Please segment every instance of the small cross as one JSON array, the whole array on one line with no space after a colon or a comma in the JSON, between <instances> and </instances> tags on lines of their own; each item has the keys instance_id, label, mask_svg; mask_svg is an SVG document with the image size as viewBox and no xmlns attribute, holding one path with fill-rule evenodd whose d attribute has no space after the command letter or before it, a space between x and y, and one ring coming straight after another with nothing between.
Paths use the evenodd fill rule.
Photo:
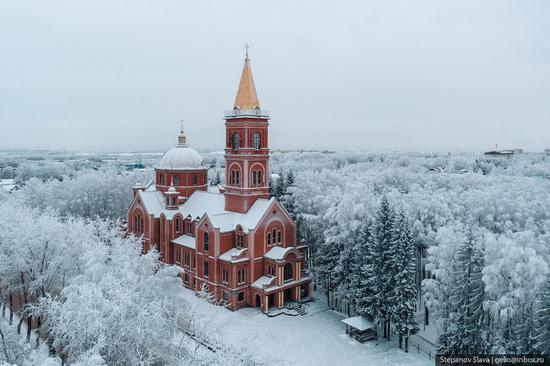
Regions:
<instances>
[{"instance_id":1,"label":"small cross","mask_svg":"<svg viewBox=\"0 0 550 366\"><path fill-rule=\"evenodd\" d=\"M250 47L247 42L244 47L245 47L246 53L246 59L248 59L248 50Z\"/></svg>"},{"instance_id":2,"label":"small cross","mask_svg":"<svg viewBox=\"0 0 550 366\"><path fill-rule=\"evenodd\" d=\"M183 131L183 120L181 120L181 131Z\"/></svg>"}]
</instances>

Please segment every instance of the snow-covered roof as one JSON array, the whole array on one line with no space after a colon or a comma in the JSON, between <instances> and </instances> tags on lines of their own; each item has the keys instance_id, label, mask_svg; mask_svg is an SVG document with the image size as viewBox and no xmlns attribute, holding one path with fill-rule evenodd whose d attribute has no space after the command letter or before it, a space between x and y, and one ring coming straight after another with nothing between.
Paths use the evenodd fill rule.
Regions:
<instances>
[{"instance_id":1,"label":"snow-covered roof","mask_svg":"<svg viewBox=\"0 0 550 366\"><path fill-rule=\"evenodd\" d=\"M289 251L297 249L294 247L288 247L284 248L279 246L276 246L270 249L265 255L266 258L276 260L282 260Z\"/></svg>"},{"instance_id":2,"label":"snow-covered roof","mask_svg":"<svg viewBox=\"0 0 550 366\"><path fill-rule=\"evenodd\" d=\"M364 317L362 316L357 316L345 319L341 321L348 325L360 331L362 331L376 327L374 325L374 324Z\"/></svg>"},{"instance_id":3,"label":"snow-covered roof","mask_svg":"<svg viewBox=\"0 0 550 366\"><path fill-rule=\"evenodd\" d=\"M217 185L209 185L208 188L208 192L215 193L220 193L219 186Z\"/></svg>"},{"instance_id":4,"label":"snow-covered roof","mask_svg":"<svg viewBox=\"0 0 550 366\"><path fill-rule=\"evenodd\" d=\"M182 235L172 240L173 243L187 247L187 248L196 249L196 242L194 237L187 235Z\"/></svg>"},{"instance_id":5,"label":"snow-covered roof","mask_svg":"<svg viewBox=\"0 0 550 366\"><path fill-rule=\"evenodd\" d=\"M273 281L276 277L272 276L261 276L261 277L251 284L251 286L259 289L263 289L265 285L266 286L269 286Z\"/></svg>"},{"instance_id":6,"label":"snow-covered roof","mask_svg":"<svg viewBox=\"0 0 550 366\"><path fill-rule=\"evenodd\" d=\"M159 169L178 170L182 170L199 169L203 168L202 162L203 162L202 158L199 153L195 150L191 148L186 145L179 145L167 151L162 158L157 168Z\"/></svg>"},{"instance_id":7,"label":"snow-covered roof","mask_svg":"<svg viewBox=\"0 0 550 366\"><path fill-rule=\"evenodd\" d=\"M241 257L247 250L247 248L231 248L231 249L224 253L219 256L218 259L225 261L234 263L242 260L246 260L249 258L247 257Z\"/></svg>"},{"instance_id":8,"label":"snow-covered roof","mask_svg":"<svg viewBox=\"0 0 550 366\"><path fill-rule=\"evenodd\" d=\"M225 194L201 191L196 191L190 196L188 200L178 207L178 209L166 209L163 193L159 191L146 191L139 191L139 193L147 212L157 218L163 213L169 221L179 212L183 217L202 218L203 214L207 214L214 227L219 228L221 232L227 232L235 230L237 225L241 225L245 234L255 228L264 214L268 209L274 200L274 198L268 200L264 199L257 199L247 213L238 213L225 210Z\"/></svg>"},{"instance_id":9,"label":"snow-covered roof","mask_svg":"<svg viewBox=\"0 0 550 366\"><path fill-rule=\"evenodd\" d=\"M9 191L13 190L16 186L15 181L15 179L0 179L0 186L4 187L2 188L4 189L9 192Z\"/></svg>"}]
</instances>

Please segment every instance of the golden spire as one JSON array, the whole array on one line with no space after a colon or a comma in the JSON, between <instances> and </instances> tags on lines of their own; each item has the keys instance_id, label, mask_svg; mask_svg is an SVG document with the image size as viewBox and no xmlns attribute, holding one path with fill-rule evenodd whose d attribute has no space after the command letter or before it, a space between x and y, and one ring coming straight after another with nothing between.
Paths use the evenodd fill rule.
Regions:
<instances>
[{"instance_id":1,"label":"golden spire","mask_svg":"<svg viewBox=\"0 0 550 366\"><path fill-rule=\"evenodd\" d=\"M246 52L244 65L236 97L234 104L234 108L237 108L243 110L258 109L260 108L259 101L256 91L252 74L250 66L250 60L248 56L248 49L249 47L247 43L245 46Z\"/></svg>"}]
</instances>

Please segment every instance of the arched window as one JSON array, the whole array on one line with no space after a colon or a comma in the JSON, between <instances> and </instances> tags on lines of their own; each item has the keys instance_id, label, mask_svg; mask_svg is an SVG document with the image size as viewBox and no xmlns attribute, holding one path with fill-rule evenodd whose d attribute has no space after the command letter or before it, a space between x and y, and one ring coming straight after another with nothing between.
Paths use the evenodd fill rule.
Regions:
<instances>
[{"instance_id":1,"label":"arched window","mask_svg":"<svg viewBox=\"0 0 550 366\"><path fill-rule=\"evenodd\" d=\"M178 216L175 220L175 230L177 234L179 234L181 230L181 220Z\"/></svg>"},{"instance_id":2,"label":"arched window","mask_svg":"<svg viewBox=\"0 0 550 366\"><path fill-rule=\"evenodd\" d=\"M277 243L282 244L282 235L281 230L278 230L277 235Z\"/></svg>"},{"instance_id":3,"label":"arched window","mask_svg":"<svg viewBox=\"0 0 550 366\"><path fill-rule=\"evenodd\" d=\"M261 139L260 134L256 132L256 133L253 134L253 148L257 150L259 150L261 146Z\"/></svg>"},{"instance_id":4,"label":"arched window","mask_svg":"<svg viewBox=\"0 0 550 366\"><path fill-rule=\"evenodd\" d=\"M174 176L173 179L173 185L175 186L179 186L180 180L179 176Z\"/></svg>"},{"instance_id":5,"label":"arched window","mask_svg":"<svg viewBox=\"0 0 550 366\"><path fill-rule=\"evenodd\" d=\"M161 174L159 176L159 183L160 185L164 185L164 176L165 175Z\"/></svg>"},{"instance_id":6,"label":"arched window","mask_svg":"<svg viewBox=\"0 0 550 366\"><path fill-rule=\"evenodd\" d=\"M204 251L208 251L209 249L209 236L208 232L205 232L204 235Z\"/></svg>"},{"instance_id":7,"label":"arched window","mask_svg":"<svg viewBox=\"0 0 550 366\"><path fill-rule=\"evenodd\" d=\"M244 236L242 232L242 230L240 227L237 229L236 236L236 245L238 248L242 248L244 244Z\"/></svg>"},{"instance_id":8,"label":"arched window","mask_svg":"<svg viewBox=\"0 0 550 366\"><path fill-rule=\"evenodd\" d=\"M271 243L271 234L269 231L267 234L267 244L270 245Z\"/></svg>"},{"instance_id":9,"label":"arched window","mask_svg":"<svg viewBox=\"0 0 550 366\"><path fill-rule=\"evenodd\" d=\"M137 214L134 218L134 229L136 234L143 234L144 230L144 226L143 217L139 214Z\"/></svg>"},{"instance_id":10,"label":"arched window","mask_svg":"<svg viewBox=\"0 0 550 366\"><path fill-rule=\"evenodd\" d=\"M230 185L235 186L239 186L240 184L240 170L236 169L233 169L231 170Z\"/></svg>"},{"instance_id":11,"label":"arched window","mask_svg":"<svg viewBox=\"0 0 550 366\"><path fill-rule=\"evenodd\" d=\"M252 172L252 186L254 187L263 186L262 175L262 170L255 170L253 171Z\"/></svg>"},{"instance_id":12,"label":"arched window","mask_svg":"<svg viewBox=\"0 0 550 366\"><path fill-rule=\"evenodd\" d=\"M235 132L232 137L232 148L234 149L238 149L240 146L240 136L238 132Z\"/></svg>"},{"instance_id":13,"label":"arched window","mask_svg":"<svg viewBox=\"0 0 550 366\"><path fill-rule=\"evenodd\" d=\"M272 243L275 244L276 242L276 231L275 227L272 231Z\"/></svg>"},{"instance_id":14,"label":"arched window","mask_svg":"<svg viewBox=\"0 0 550 366\"><path fill-rule=\"evenodd\" d=\"M198 183L198 179L197 175L193 175L192 179L192 183L193 185L197 185Z\"/></svg>"},{"instance_id":15,"label":"arched window","mask_svg":"<svg viewBox=\"0 0 550 366\"><path fill-rule=\"evenodd\" d=\"M292 263L286 263L284 267L284 282L289 281L293 279L293 268Z\"/></svg>"}]
</instances>

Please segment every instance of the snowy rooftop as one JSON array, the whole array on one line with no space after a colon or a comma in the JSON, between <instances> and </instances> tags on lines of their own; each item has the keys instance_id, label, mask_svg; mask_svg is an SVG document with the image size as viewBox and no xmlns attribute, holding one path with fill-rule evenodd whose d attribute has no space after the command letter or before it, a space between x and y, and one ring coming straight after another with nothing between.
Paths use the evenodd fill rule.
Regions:
<instances>
[{"instance_id":1,"label":"snowy rooftop","mask_svg":"<svg viewBox=\"0 0 550 366\"><path fill-rule=\"evenodd\" d=\"M146 191L140 191L140 196L149 214L153 214L156 219L163 212L167 219L171 220L175 214L179 213L184 217L191 217L194 219L200 219L206 213L214 226L222 232L228 232L234 230L237 225L241 225L245 233L255 228L260 220L274 200L273 198L269 200L261 199L256 200L248 212L244 214L225 210L225 198L223 194L219 193L199 191L195 191L186 202L179 206L179 208L171 210L165 208L165 203L163 194L159 191L148 190Z\"/></svg>"},{"instance_id":2,"label":"snowy rooftop","mask_svg":"<svg viewBox=\"0 0 550 366\"><path fill-rule=\"evenodd\" d=\"M369 329L374 328L374 324L362 316L357 316L345 319L341 321L348 325L360 331L363 331Z\"/></svg>"},{"instance_id":3,"label":"snowy rooftop","mask_svg":"<svg viewBox=\"0 0 550 366\"><path fill-rule=\"evenodd\" d=\"M0 186L2 186L6 191L10 191L16 187L15 180L16 179L0 179Z\"/></svg>"},{"instance_id":4,"label":"snowy rooftop","mask_svg":"<svg viewBox=\"0 0 550 366\"><path fill-rule=\"evenodd\" d=\"M220 255L218 259L229 262L237 262L242 260L246 260L249 258L247 257L242 256L247 250L247 248L233 248Z\"/></svg>"},{"instance_id":5,"label":"snowy rooftop","mask_svg":"<svg viewBox=\"0 0 550 366\"><path fill-rule=\"evenodd\" d=\"M173 243L187 247L187 248L196 249L196 245L195 238L191 236L187 235L182 235L172 240Z\"/></svg>"},{"instance_id":6,"label":"snowy rooftop","mask_svg":"<svg viewBox=\"0 0 550 366\"><path fill-rule=\"evenodd\" d=\"M279 246L275 246L265 254L265 257L270 259L277 260L282 260L287 253L292 250L296 248L294 247L288 247L284 248Z\"/></svg>"},{"instance_id":7,"label":"snowy rooftop","mask_svg":"<svg viewBox=\"0 0 550 366\"><path fill-rule=\"evenodd\" d=\"M259 289L263 289L265 285L266 287L270 285L276 277L272 276L262 276L259 278L254 282L253 282L251 286Z\"/></svg>"}]
</instances>

